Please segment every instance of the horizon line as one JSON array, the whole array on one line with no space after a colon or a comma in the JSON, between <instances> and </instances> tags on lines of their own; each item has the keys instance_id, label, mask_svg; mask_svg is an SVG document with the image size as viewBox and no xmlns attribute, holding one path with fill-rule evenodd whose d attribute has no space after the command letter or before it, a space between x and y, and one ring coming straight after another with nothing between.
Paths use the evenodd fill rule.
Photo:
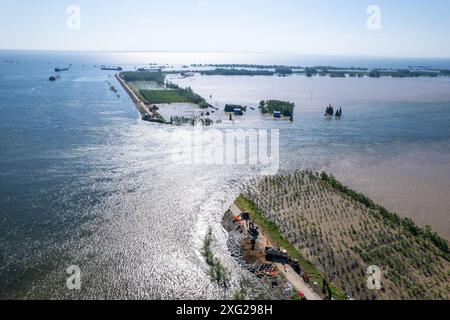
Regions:
<instances>
[{"instance_id":1,"label":"horizon line","mask_svg":"<svg viewBox=\"0 0 450 320\"><path fill-rule=\"evenodd\" d=\"M0 48L0 51L35 52L47 52L68 53L70 52L77 53L201 53L224 54L250 54L273 55L285 55L308 56L337 57L369 58L382 59L402 59L433 60L450 60L450 57L441 57L419 56L384 56L380 55L358 54L351 55L337 54L311 53L278 52L269 52L247 51L225 51L219 50L215 51L201 50L117 50L77 49L72 50L64 49L20 49Z\"/></svg>"}]
</instances>

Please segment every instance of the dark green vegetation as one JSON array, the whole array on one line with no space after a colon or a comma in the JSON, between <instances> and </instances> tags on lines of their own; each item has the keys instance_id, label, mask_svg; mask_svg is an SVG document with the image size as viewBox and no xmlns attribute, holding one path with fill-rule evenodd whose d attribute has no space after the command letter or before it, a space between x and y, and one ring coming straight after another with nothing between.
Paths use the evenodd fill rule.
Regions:
<instances>
[{"instance_id":1,"label":"dark green vegetation","mask_svg":"<svg viewBox=\"0 0 450 320\"><path fill-rule=\"evenodd\" d=\"M187 99L187 101L191 103L196 104L201 108L207 108L212 107L211 105L207 103L205 99L193 91L192 88L188 87L184 89L185 88L181 88L177 85L172 83L167 83L168 88L177 92L179 96L181 96Z\"/></svg>"},{"instance_id":2,"label":"dark green vegetation","mask_svg":"<svg viewBox=\"0 0 450 320\"><path fill-rule=\"evenodd\" d=\"M194 64L193 67L215 67L215 70L204 70L199 73L206 75L243 76L271 76L275 75L284 76L294 74L302 74L309 77L318 76L336 78L344 78L349 77L354 78L369 77L373 78L386 77L403 78L426 77L446 77L450 76L450 70L446 69L436 69L424 67L412 67L401 69L377 68L372 69L359 67L343 67L323 66L303 67L299 66L277 65L238 64L217 64L201 65ZM177 73L180 71L164 71L164 73ZM194 69L193 72L198 72Z\"/></svg>"},{"instance_id":3,"label":"dark green vegetation","mask_svg":"<svg viewBox=\"0 0 450 320\"><path fill-rule=\"evenodd\" d=\"M156 114L150 115L146 115L142 116L142 120L155 123L163 124L167 124L166 119L165 121L164 117L157 113Z\"/></svg>"},{"instance_id":4,"label":"dark green vegetation","mask_svg":"<svg viewBox=\"0 0 450 320\"><path fill-rule=\"evenodd\" d=\"M142 99L147 101L152 104L188 103L192 103L197 105L201 108L206 108L211 107L204 98L194 92L190 87L186 88L181 88L177 85L169 82L165 84L165 75L161 72L122 72L121 77L131 85L133 91ZM166 88L167 90L163 89L159 90L138 90L129 82L135 82L140 81L154 82L161 86Z\"/></svg>"},{"instance_id":5,"label":"dark green vegetation","mask_svg":"<svg viewBox=\"0 0 450 320\"><path fill-rule=\"evenodd\" d=\"M373 69L375 70L371 70L368 74L369 77L389 77L400 78L423 77L437 77L441 75L445 75L445 72L441 73L442 72L437 70L435 71L417 71L405 69L390 70L382 69Z\"/></svg>"},{"instance_id":6,"label":"dark green vegetation","mask_svg":"<svg viewBox=\"0 0 450 320\"><path fill-rule=\"evenodd\" d=\"M327 281L351 297L358 299L450 299L450 266L448 248L448 243L429 228L421 229L410 220L389 212L363 195L349 189L330 175L314 173L310 171L300 171L291 175L265 177L253 181L243 193L268 226L277 231L287 243L280 243L291 253L293 247L305 259L301 262L306 271L305 261L310 261L318 271L318 275L311 271L315 279L322 274ZM381 268L381 290L370 290L367 286L367 271L369 266L377 266Z\"/></svg>"},{"instance_id":7,"label":"dark green vegetation","mask_svg":"<svg viewBox=\"0 0 450 320\"><path fill-rule=\"evenodd\" d=\"M334 107L330 105L326 108L325 116L330 116L330 117L334 116L338 118L342 117L343 112L341 106L338 110L337 108L335 113L334 108Z\"/></svg>"},{"instance_id":8,"label":"dark green vegetation","mask_svg":"<svg viewBox=\"0 0 450 320\"><path fill-rule=\"evenodd\" d=\"M165 75L161 72L155 72L139 71L137 72L124 72L119 75L124 81L128 83L126 87L135 95L130 94L131 98L136 104L142 115L142 120L164 124L178 125L179 126L188 124L194 126L198 124L209 126L214 124L209 112L203 113L197 116L192 116L188 118L179 116L172 116L169 123L158 111L157 104L188 103L192 103L202 108L215 108L206 102L206 100L194 92L190 87L186 88L181 88L177 85L169 82L165 83ZM139 90L142 84L136 82L144 82L144 87L154 88L153 83L157 83L162 89ZM137 99L133 96L136 95ZM146 107L143 106L145 103Z\"/></svg>"},{"instance_id":9,"label":"dark green vegetation","mask_svg":"<svg viewBox=\"0 0 450 320\"><path fill-rule=\"evenodd\" d=\"M140 93L144 98L146 100L152 104L159 104L182 103L190 103L197 104L201 108L207 108L211 106L206 102L204 98L197 94L189 87L185 89L177 87L173 89L161 90L140 90ZM173 88L174 84L170 87Z\"/></svg>"},{"instance_id":10,"label":"dark green vegetation","mask_svg":"<svg viewBox=\"0 0 450 320\"><path fill-rule=\"evenodd\" d=\"M314 75L318 74L318 70L315 68L305 68L305 71L304 71L307 77L312 77Z\"/></svg>"},{"instance_id":11,"label":"dark green vegetation","mask_svg":"<svg viewBox=\"0 0 450 320\"><path fill-rule=\"evenodd\" d=\"M386 77L403 78L424 77L428 77L449 76L449 70L421 70L399 69L375 69L353 68L344 68L322 67L314 67L310 68L306 68L302 71L298 71L297 73L304 74L310 77L315 75L324 76L328 76L333 78L342 77L340 78L349 77L368 77L375 78Z\"/></svg>"},{"instance_id":12,"label":"dark green vegetation","mask_svg":"<svg viewBox=\"0 0 450 320\"><path fill-rule=\"evenodd\" d=\"M182 95L176 90L140 90L141 95L145 98L144 99L153 104L160 104L181 103L188 103L191 101L187 97Z\"/></svg>"},{"instance_id":13,"label":"dark green vegetation","mask_svg":"<svg viewBox=\"0 0 450 320\"><path fill-rule=\"evenodd\" d=\"M203 114L201 117L195 116L189 117L171 116L170 120L170 124L178 126L187 125L195 126L198 124L200 124L204 126L210 126L214 124L213 120L207 117L203 119Z\"/></svg>"},{"instance_id":14,"label":"dark green vegetation","mask_svg":"<svg viewBox=\"0 0 450 320\"><path fill-rule=\"evenodd\" d=\"M282 67L279 67L275 68L275 73L278 74L285 75L289 75L293 74L293 70L291 68L280 66Z\"/></svg>"},{"instance_id":15,"label":"dark green vegetation","mask_svg":"<svg viewBox=\"0 0 450 320\"><path fill-rule=\"evenodd\" d=\"M286 117L290 117L293 116L293 112L295 107L295 104L290 102L277 100L270 100L264 101L264 100L260 102L260 108L262 113L269 113L273 114L274 111L280 111L282 115Z\"/></svg>"},{"instance_id":16,"label":"dark green vegetation","mask_svg":"<svg viewBox=\"0 0 450 320\"><path fill-rule=\"evenodd\" d=\"M211 246L214 240L211 229L209 231L204 240L202 254L205 258L206 262L210 267L210 273L211 279L215 281L219 285L224 287L228 287L229 283L229 274L227 270L220 260L215 257L211 249Z\"/></svg>"},{"instance_id":17,"label":"dark green vegetation","mask_svg":"<svg viewBox=\"0 0 450 320\"><path fill-rule=\"evenodd\" d=\"M122 71L121 76L124 80L128 82L139 81L151 81L155 82L160 85L163 86L165 82L165 75L161 72L123 72Z\"/></svg>"},{"instance_id":18,"label":"dark green vegetation","mask_svg":"<svg viewBox=\"0 0 450 320\"><path fill-rule=\"evenodd\" d=\"M251 64L209 64L205 66L219 68L241 68L260 69L275 69L279 67L282 68L293 68L295 67L291 67L282 65L269 65ZM192 65L195 66L203 66L201 65Z\"/></svg>"},{"instance_id":19,"label":"dark green vegetation","mask_svg":"<svg viewBox=\"0 0 450 320\"><path fill-rule=\"evenodd\" d=\"M232 68L230 69L222 68L218 68L214 70L201 71L200 73L203 75L213 75L234 76L273 76L275 72L264 70L258 70L240 69L236 69Z\"/></svg>"},{"instance_id":20,"label":"dark green vegetation","mask_svg":"<svg viewBox=\"0 0 450 320\"><path fill-rule=\"evenodd\" d=\"M356 77L370 77L374 78L383 77L408 78L417 77L429 77L450 76L450 70L444 69L434 69L422 67L402 69L389 69L383 68L373 69L357 67L344 67L322 66L307 67L280 65L236 64L215 64L206 66L217 68L214 70L200 72L205 75L266 75L268 76L276 74L282 75L297 74L303 74L309 77L316 76L328 76L333 78ZM203 65L194 65L198 67Z\"/></svg>"}]
</instances>

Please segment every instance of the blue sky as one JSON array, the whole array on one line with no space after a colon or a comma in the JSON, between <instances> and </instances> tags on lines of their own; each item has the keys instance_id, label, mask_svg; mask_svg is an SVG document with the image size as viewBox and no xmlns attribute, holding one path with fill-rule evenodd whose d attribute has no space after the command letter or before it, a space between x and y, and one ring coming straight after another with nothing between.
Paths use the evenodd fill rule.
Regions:
<instances>
[{"instance_id":1,"label":"blue sky","mask_svg":"<svg viewBox=\"0 0 450 320\"><path fill-rule=\"evenodd\" d=\"M131 0L124 1L110 0L0 0L0 49L7 49L135 51L214 51L237 52L270 52L312 54L383 56L390 57L433 57L450 58L450 1L446 0L245 0ZM378 5L381 10L381 30L368 30L366 23L369 16L366 12L368 5ZM74 4L81 8L81 29L74 31L67 28L67 8Z\"/></svg>"}]
</instances>

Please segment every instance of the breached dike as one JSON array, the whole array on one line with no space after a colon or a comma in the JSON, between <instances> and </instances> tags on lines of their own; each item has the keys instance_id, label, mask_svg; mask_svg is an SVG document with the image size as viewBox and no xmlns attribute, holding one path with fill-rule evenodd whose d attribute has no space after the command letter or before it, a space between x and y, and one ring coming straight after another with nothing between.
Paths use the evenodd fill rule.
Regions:
<instances>
[{"instance_id":1,"label":"breached dike","mask_svg":"<svg viewBox=\"0 0 450 320\"><path fill-rule=\"evenodd\" d=\"M161 104L184 103L192 103L203 109L214 108L206 100L196 93L189 87L185 89L179 87L175 84L169 82L165 83L165 75L160 72L122 72L115 76L129 95L142 115L142 120L164 124L176 125L189 124L194 125L199 124L209 126L215 122L208 117L214 112L204 112L197 116L192 116L189 118L174 116L167 120L160 114L157 105ZM161 90L141 90L133 85L134 81L151 81L157 83Z\"/></svg>"},{"instance_id":2,"label":"breached dike","mask_svg":"<svg viewBox=\"0 0 450 320\"><path fill-rule=\"evenodd\" d=\"M310 300L322 300L323 298L319 287L312 287L307 283L308 279L301 268L298 262L290 257L282 248L277 248L277 244L271 236L270 232L266 232L268 227L262 223L261 219L258 219L253 211L249 211L241 210L240 206L246 201L241 195L230 207L222 219L222 226L228 233L229 237L227 244L232 257L246 270L254 275L268 289L274 300L289 300L293 299Z\"/></svg>"},{"instance_id":3,"label":"breached dike","mask_svg":"<svg viewBox=\"0 0 450 320\"><path fill-rule=\"evenodd\" d=\"M164 124L166 123L162 117L156 110L152 109L149 108L145 103L141 101L133 91L128 85L125 80L121 78L120 74L116 74L115 76L117 80L130 97L140 113L142 118L142 120L146 121L159 123Z\"/></svg>"}]
</instances>

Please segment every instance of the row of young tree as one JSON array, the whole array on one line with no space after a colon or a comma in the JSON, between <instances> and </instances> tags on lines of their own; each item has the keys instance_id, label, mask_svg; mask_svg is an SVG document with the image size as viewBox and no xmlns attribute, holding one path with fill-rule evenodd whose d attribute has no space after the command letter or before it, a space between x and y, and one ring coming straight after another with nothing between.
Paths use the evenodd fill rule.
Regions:
<instances>
[{"instance_id":1,"label":"row of young tree","mask_svg":"<svg viewBox=\"0 0 450 320\"><path fill-rule=\"evenodd\" d=\"M165 75L161 72L123 72L120 74L123 79L128 82L141 81L150 81L155 82L161 86L163 86L165 82Z\"/></svg>"},{"instance_id":2,"label":"row of young tree","mask_svg":"<svg viewBox=\"0 0 450 320\"><path fill-rule=\"evenodd\" d=\"M401 226L410 232L415 236L430 240L434 245L442 251L444 258L448 261L450 261L450 249L447 241L445 240L436 233L428 226L424 230L415 224L415 222L408 218L402 218L396 213L391 212L376 203L364 195L353 190L344 185L333 176L322 172L320 176L321 180L340 192L349 196L353 199L363 204L378 213L380 217L396 226Z\"/></svg>"},{"instance_id":3,"label":"row of young tree","mask_svg":"<svg viewBox=\"0 0 450 320\"><path fill-rule=\"evenodd\" d=\"M199 94L195 93L191 87L187 87L186 89L182 88L177 85L173 83L168 81L166 84L166 88L170 89L175 90L179 93L178 94L184 97L189 100L189 102L196 104L201 108L205 109L211 107L211 105L207 103L205 99L201 96Z\"/></svg>"}]
</instances>

